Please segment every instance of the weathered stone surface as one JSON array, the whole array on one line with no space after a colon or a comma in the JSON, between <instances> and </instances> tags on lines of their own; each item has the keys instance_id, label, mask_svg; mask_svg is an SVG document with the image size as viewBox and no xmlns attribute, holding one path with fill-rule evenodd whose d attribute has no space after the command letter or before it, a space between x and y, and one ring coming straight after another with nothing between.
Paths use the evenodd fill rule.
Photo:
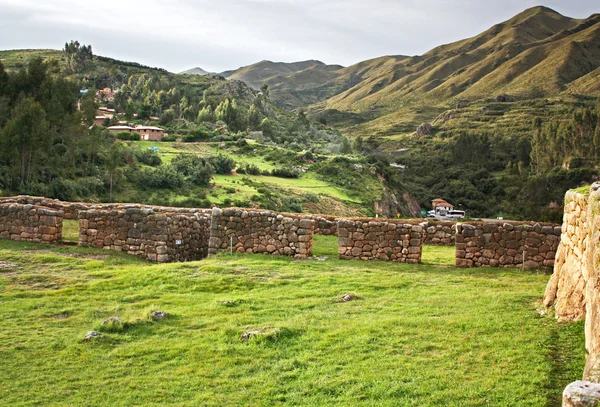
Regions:
<instances>
[{"instance_id":1,"label":"weathered stone surface","mask_svg":"<svg viewBox=\"0 0 600 407\"><path fill-rule=\"evenodd\" d=\"M62 228L64 212L30 204L4 202L6 203L0 203L0 239L8 239L22 241L52 243L62 240Z\"/></svg>"},{"instance_id":2,"label":"weathered stone surface","mask_svg":"<svg viewBox=\"0 0 600 407\"><path fill-rule=\"evenodd\" d=\"M515 267L531 269L546 268L552 267L555 253L559 244L554 233L555 225L541 225L537 223L507 222L470 222L457 224L455 228L456 232L456 265L460 267ZM531 229L531 231L524 233L523 231Z\"/></svg>"},{"instance_id":3,"label":"weathered stone surface","mask_svg":"<svg viewBox=\"0 0 600 407\"><path fill-rule=\"evenodd\" d=\"M84 338L84 342L85 340L86 342L94 339L102 338L103 336L104 335L100 332L96 331L91 331L87 332Z\"/></svg>"},{"instance_id":4,"label":"weathered stone surface","mask_svg":"<svg viewBox=\"0 0 600 407\"><path fill-rule=\"evenodd\" d=\"M339 219L338 224L338 233L341 237L339 241L339 258L344 259L369 260L378 260L409 263L417 263L421 260L422 244L426 230L423 226L391 220L357 220Z\"/></svg>"},{"instance_id":5,"label":"weathered stone surface","mask_svg":"<svg viewBox=\"0 0 600 407\"><path fill-rule=\"evenodd\" d=\"M316 220L303 216L288 216L268 211L225 209L220 213L213 211L210 228L211 232L208 249L210 254L232 251L251 253L265 253L276 255L294 256L304 258L310 256L312 252L312 238L313 237Z\"/></svg>"},{"instance_id":6,"label":"weathered stone surface","mask_svg":"<svg viewBox=\"0 0 600 407\"><path fill-rule=\"evenodd\" d=\"M600 405L600 384L587 381L578 380L568 385L563 392L563 407L596 407Z\"/></svg>"},{"instance_id":7,"label":"weathered stone surface","mask_svg":"<svg viewBox=\"0 0 600 407\"><path fill-rule=\"evenodd\" d=\"M168 313L162 310L155 310L157 311L153 311L150 315L150 318L155 321L160 321L167 318L171 317L171 314Z\"/></svg>"},{"instance_id":8,"label":"weathered stone surface","mask_svg":"<svg viewBox=\"0 0 600 407\"><path fill-rule=\"evenodd\" d=\"M80 225L79 242L80 246L98 247L113 250L122 251L156 262L165 262L199 260L207 256L208 252L208 241L211 235L210 222L210 210L198 210L182 208L148 207L129 205L116 205L97 206L79 212Z\"/></svg>"}]
</instances>

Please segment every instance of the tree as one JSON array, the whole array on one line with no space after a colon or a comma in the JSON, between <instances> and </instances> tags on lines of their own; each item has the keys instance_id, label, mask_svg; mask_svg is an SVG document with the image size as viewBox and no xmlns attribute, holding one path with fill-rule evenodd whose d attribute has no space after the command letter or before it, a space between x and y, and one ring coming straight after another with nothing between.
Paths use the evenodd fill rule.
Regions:
<instances>
[{"instance_id":1,"label":"tree","mask_svg":"<svg viewBox=\"0 0 600 407\"><path fill-rule=\"evenodd\" d=\"M82 109L83 113L83 118L86 124L90 127L94 122L96 116L97 106L94 100L94 92L88 92L83 98L81 102Z\"/></svg>"},{"instance_id":2,"label":"tree","mask_svg":"<svg viewBox=\"0 0 600 407\"><path fill-rule=\"evenodd\" d=\"M272 138L274 134L273 126L271 122L268 118L264 118L261 122L259 128L262 131L263 135L267 137Z\"/></svg>"},{"instance_id":3,"label":"tree","mask_svg":"<svg viewBox=\"0 0 600 407\"><path fill-rule=\"evenodd\" d=\"M262 94L264 95L265 99L268 99L269 95L269 89L267 84L263 84L260 89Z\"/></svg>"},{"instance_id":4,"label":"tree","mask_svg":"<svg viewBox=\"0 0 600 407\"><path fill-rule=\"evenodd\" d=\"M104 158L105 166L109 176L109 194L111 201L113 198L113 186L116 174L119 167L125 164L126 157L124 145L119 142L114 142L110 147L106 153Z\"/></svg>"},{"instance_id":5,"label":"tree","mask_svg":"<svg viewBox=\"0 0 600 407\"><path fill-rule=\"evenodd\" d=\"M33 181L36 167L44 156L50 143L47 137L48 125L45 117L45 113L40 104L29 98L20 101L14 109L13 118L6 125L0 137L2 149L1 150L8 162L15 161L16 176L13 181L22 186L28 184Z\"/></svg>"},{"instance_id":6,"label":"tree","mask_svg":"<svg viewBox=\"0 0 600 407\"><path fill-rule=\"evenodd\" d=\"M196 119L196 123L200 124L206 122L212 122L213 120L213 111L211 106L207 105L199 111Z\"/></svg>"},{"instance_id":7,"label":"tree","mask_svg":"<svg viewBox=\"0 0 600 407\"><path fill-rule=\"evenodd\" d=\"M340 152L343 154L351 154L352 152L352 147L350 142L347 137L343 137L342 140Z\"/></svg>"},{"instance_id":8,"label":"tree","mask_svg":"<svg viewBox=\"0 0 600 407\"><path fill-rule=\"evenodd\" d=\"M354 150L359 153L362 152L364 143L362 136L360 136L356 138L354 144Z\"/></svg>"}]
</instances>

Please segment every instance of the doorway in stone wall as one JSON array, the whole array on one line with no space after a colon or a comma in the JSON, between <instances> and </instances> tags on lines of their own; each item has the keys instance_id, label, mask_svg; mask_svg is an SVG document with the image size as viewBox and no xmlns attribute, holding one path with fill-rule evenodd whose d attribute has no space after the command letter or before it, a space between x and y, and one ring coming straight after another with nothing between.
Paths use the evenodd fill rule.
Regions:
<instances>
[{"instance_id":1,"label":"doorway in stone wall","mask_svg":"<svg viewBox=\"0 0 600 407\"><path fill-rule=\"evenodd\" d=\"M334 235L318 235L314 234L313 237L312 255L316 257L332 259L338 258L338 237Z\"/></svg>"},{"instance_id":2,"label":"doorway in stone wall","mask_svg":"<svg viewBox=\"0 0 600 407\"><path fill-rule=\"evenodd\" d=\"M447 266L455 266L456 258L456 251L454 245L435 245L425 243L422 248L422 256L421 263L426 265Z\"/></svg>"}]
</instances>

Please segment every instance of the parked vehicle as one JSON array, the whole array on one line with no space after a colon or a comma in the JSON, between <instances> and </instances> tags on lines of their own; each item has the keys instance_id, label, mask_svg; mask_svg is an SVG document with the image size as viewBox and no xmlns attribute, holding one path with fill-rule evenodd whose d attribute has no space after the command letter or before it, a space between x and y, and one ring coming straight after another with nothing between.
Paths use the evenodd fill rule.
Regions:
<instances>
[{"instance_id":1,"label":"parked vehicle","mask_svg":"<svg viewBox=\"0 0 600 407\"><path fill-rule=\"evenodd\" d=\"M430 218L434 218L436 215L435 211L433 210L431 210L427 212L427 217Z\"/></svg>"},{"instance_id":2,"label":"parked vehicle","mask_svg":"<svg viewBox=\"0 0 600 407\"><path fill-rule=\"evenodd\" d=\"M445 216L453 219L461 219L465 217L465 211L457 210L450 210Z\"/></svg>"}]
</instances>

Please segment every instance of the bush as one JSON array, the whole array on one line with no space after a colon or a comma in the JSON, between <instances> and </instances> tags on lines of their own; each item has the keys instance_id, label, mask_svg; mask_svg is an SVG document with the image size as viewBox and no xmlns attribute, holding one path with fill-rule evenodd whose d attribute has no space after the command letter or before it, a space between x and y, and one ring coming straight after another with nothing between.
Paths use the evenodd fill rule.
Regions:
<instances>
[{"instance_id":1,"label":"bush","mask_svg":"<svg viewBox=\"0 0 600 407\"><path fill-rule=\"evenodd\" d=\"M206 159L192 155L179 155L172 160L171 164L176 171L188 178L189 181L198 186L208 186L215 172L214 167Z\"/></svg>"},{"instance_id":2,"label":"bush","mask_svg":"<svg viewBox=\"0 0 600 407\"><path fill-rule=\"evenodd\" d=\"M188 134L183 136L182 140L185 142L192 142L205 141L209 139L211 136L213 134L206 129L204 128L199 128Z\"/></svg>"},{"instance_id":3,"label":"bush","mask_svg":"<svg viewBox=\"0 0 600 407\"><path fill-rule=\"evenodd\" d=\"M140 151L136 151L135 154L137 161L143 164L154 167L160 166L162 164L162 160L156 152L151 150L142 150Z\"/></svg>"},{"instance_id":4,"label":"bush","mask_svg":"<svg viewBox=\"0 0 600 407\"><path fill-rule=\"evenodd\" d=\"M236 165L236 161L229 157L222 154L218 154L217 156L213 156L208 159L210 163L214 167L216 174L224 174L226 175L231 174Z\"/></svg>"},{"instance_id":5,"label":"bush","mask_svg":"<svg viewBox=\"0 0 600 407\"><path fill-rule=\"evenodd\" d=\"M138 185L143 188L160 189L172 189L180 187L184 184L184 177L179 173L170 165L165 165L151 169L144 169L138 173Z\"/></svg>"},{"instance_id":6,"label":"bush","mask_svg":"<svg viewBox=\"0 0 600 407\"><path fill-rule=\"evenodd\" d=\"M253 164L246 164L248 163L240 165L237 169L236 168L237 173L241 174L256 175L261 175L262 173L258 166L257 166Z\"/></svg>"},{"instance_id":7,"label":"bush","mask_svg":"<svg viewBox=\"0 0 600 407\"><path fill-rule=\"evenodd\" d=\"M287 166L286 167L282 167L276 168L271 171L271 175L276 177L285 178L299 178L301 174L299 170L295 168Z\"/></svg>"},{"instance_id":8,"label":"bush","mask_svg":"<svg viewBox=\"0 0 600 407\"><path fill-rule=\"evenodd\" d=\"M140 135L138 134L126 132L120 132L115 135L115 138L120 140L131 141L139 141L140 139Z\"/></svg>"}]
</instances>

